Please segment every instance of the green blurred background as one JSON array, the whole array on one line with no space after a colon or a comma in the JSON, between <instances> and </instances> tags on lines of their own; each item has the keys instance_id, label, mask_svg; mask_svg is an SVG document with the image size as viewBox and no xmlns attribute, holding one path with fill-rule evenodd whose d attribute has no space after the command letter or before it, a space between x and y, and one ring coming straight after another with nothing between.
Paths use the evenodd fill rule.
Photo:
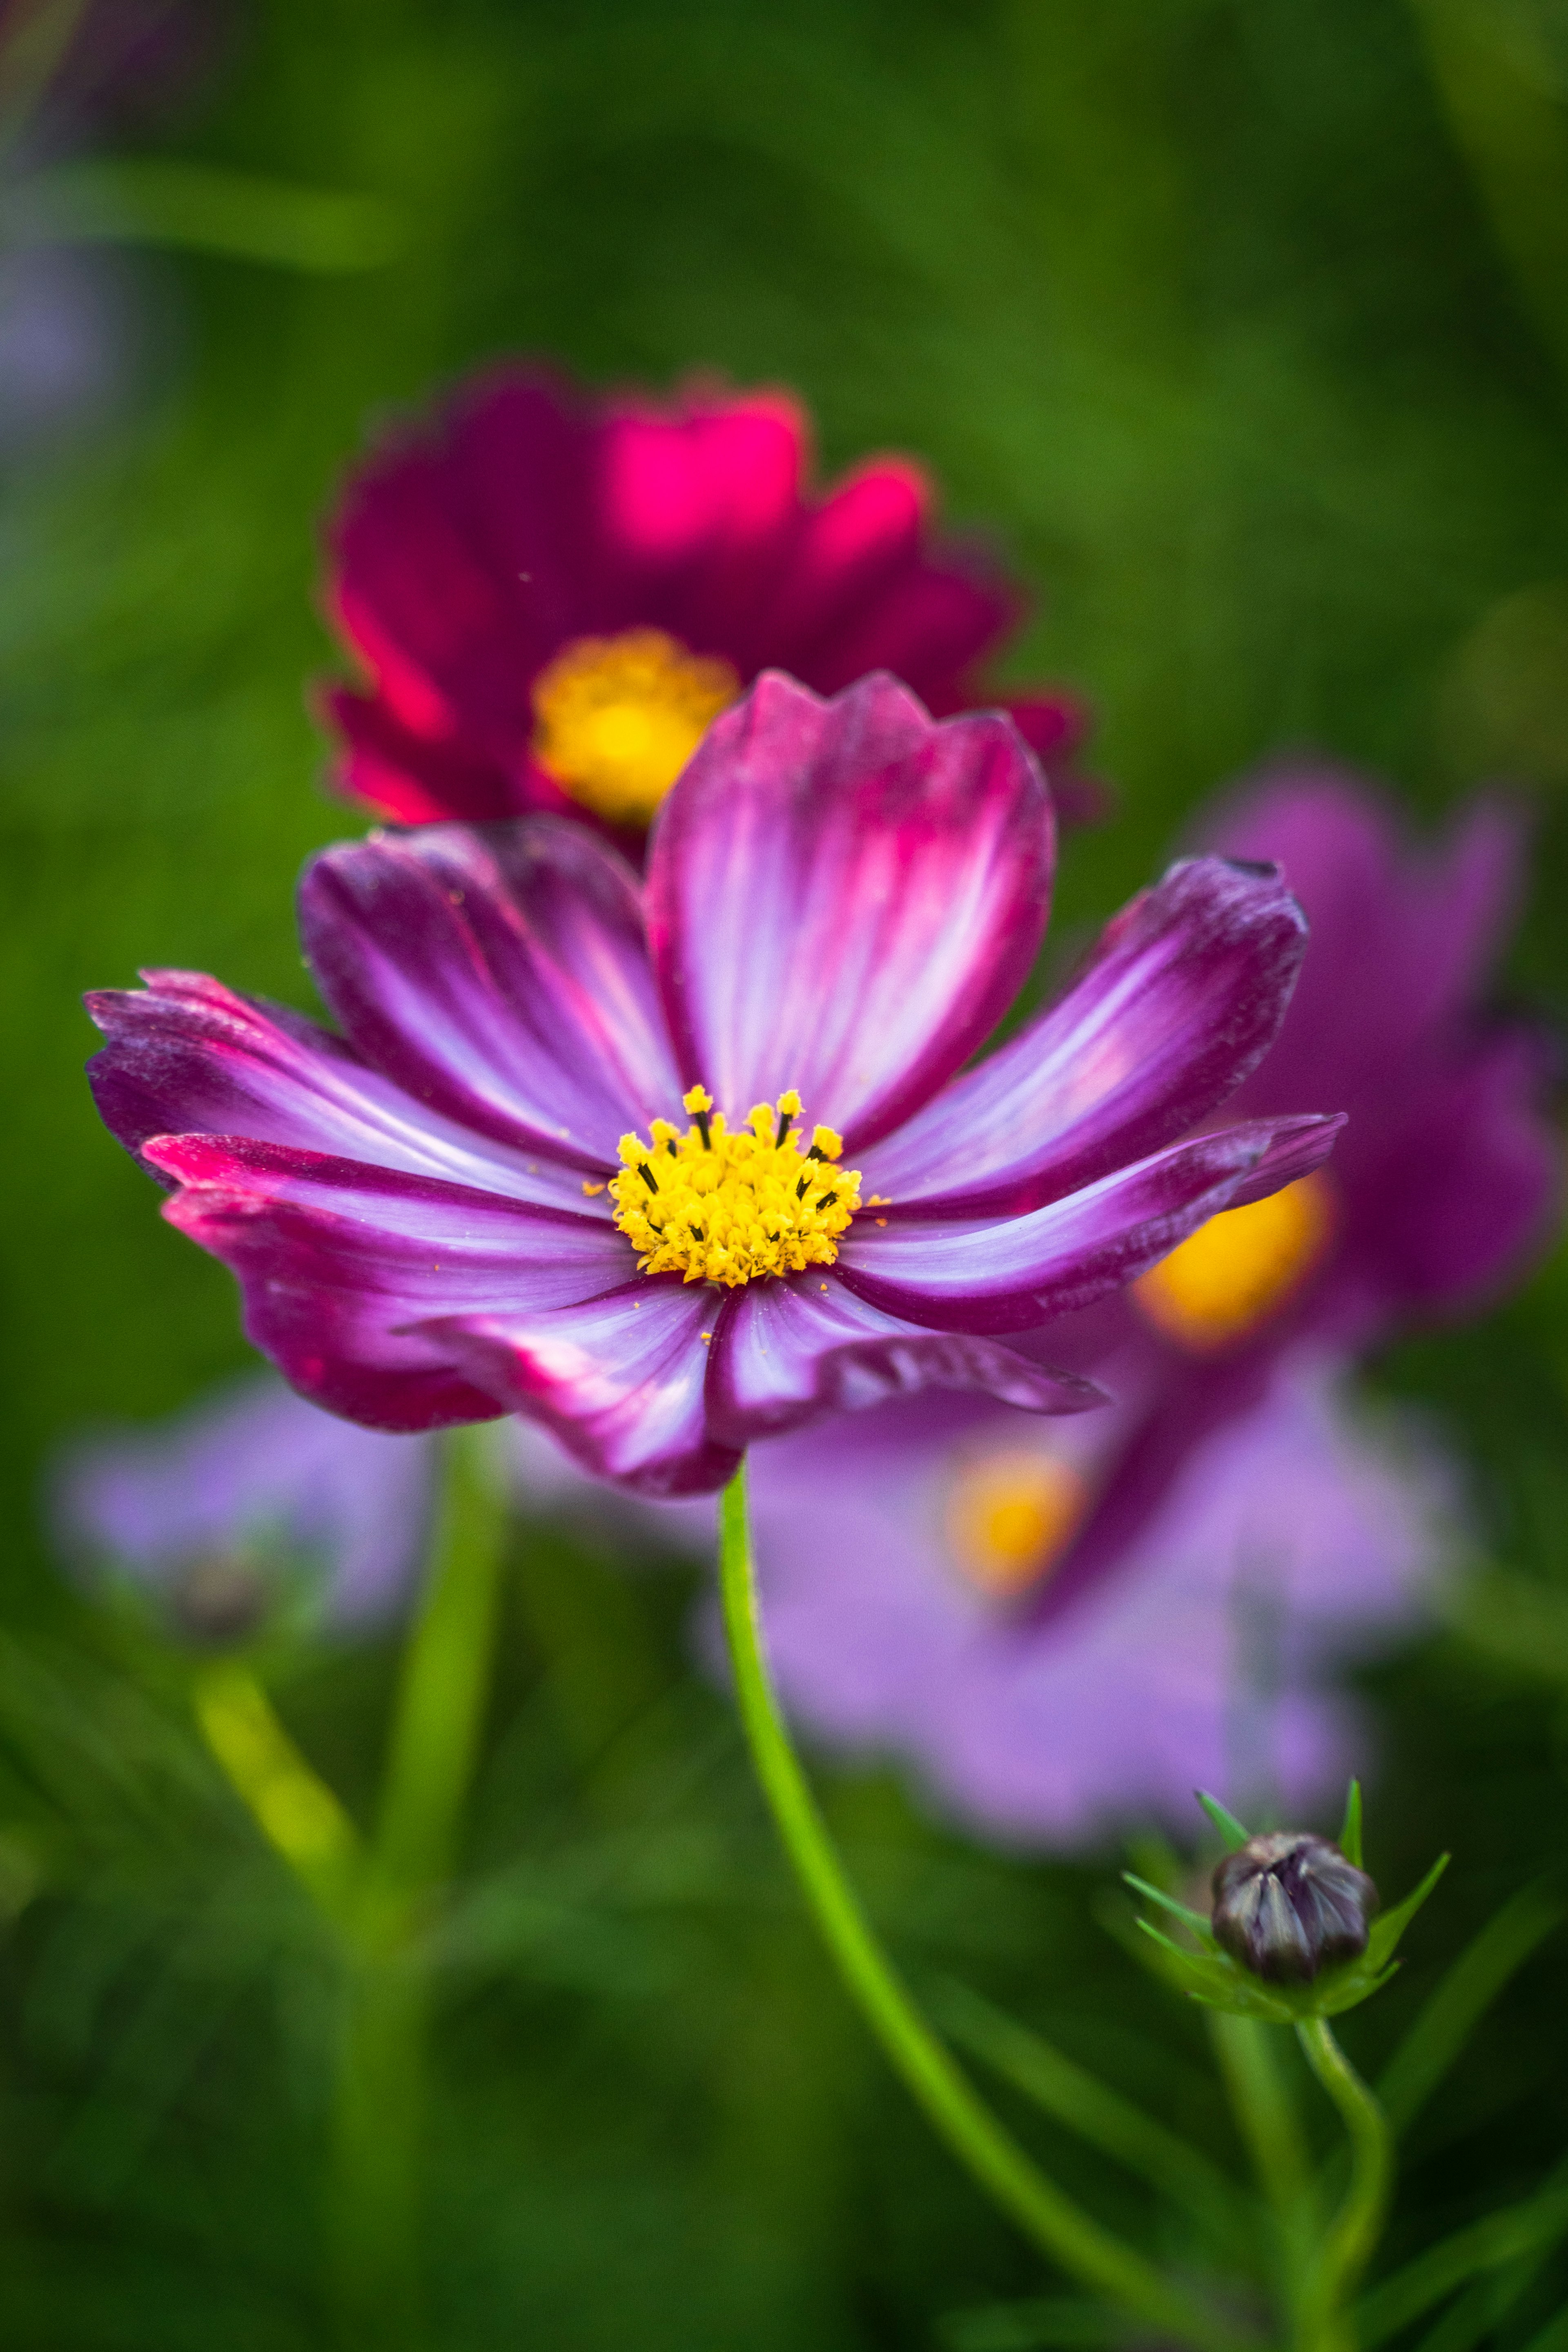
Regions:
<instances>
[{"instance_id":1,"label":"green blurred background","mask_svg":"<svg viewBox=\"0 0 1568 2352\"><path fill-rule=\"evenodd\" d=\"M174 1668L68 1599L38 1534L37 1476L49 1447L95 1416L163 1412L244 1359L228 1277L158 1222L153 1194L90 1112L79 992L167 962L307 1003L289 903L302 855L356 823L326 798L304 684L335 660L316 611L321 514L377 423L497 353L547 352L593 381L668 384L692 367L797 387L815 411L826 470L890 446L931 462L952 520L994 530L1041 599L1012 667L1083 690L1119 814L1067 853L1059 913L1069 937L1148 878L1199 798L1269 754L1309 747L1384 775L1430 820L1481 775L1511 776L1539 804L1533 894L1509 984L1553 1018L1568 1011L1568 8L1559 0L276 0L234 20L224 73L155 138L111 143L75 197L126 226L160 347L128 412L64 447L0 457L0 1032L5 1043L5 1648L0 1655L1 1894L16 1917L0 1962L0 2327L26 2346L279 2348L324 2342L311 2196L331 1988L305 1917L189 1739ZM439 2058L434 2132L432 2342L675 2348L1033 2343L952 2315L1040 2290L1036 2265L948 2167L862 2042L776 1869L725 1708L689 1678L680 1576L628 1580L555 1531L521 1542ZM1444 1843L1458 1860L1398 1988L1346 2032L1368 2064L1490 1906L1564 1856L1567 1277L1553 1268L1484 1329L1399 1349L1377 1377L1437 1411L1472 1468L1495 1577L1462 1623L1378 1675L1385 1741L1368 1854L1395 1888ZM915 1972L957 1968L1225 2150L1202 2035L1120 1955L1100 1917L1110 1872L993 1861L923 1822L889 1780L839 1776L831 1808L879 1918ZM1513 1986L1415 2147L1396 2245L1531 2187L1568 2127L1561 1947L1547 1947ZM382 1649L294 1664L282 1698L305 1744L357 1802L368 1798L392 1664ZM1525 2344L1568 2280L1547 2265L1494 2340ZM1075 2152L1073 2176L1107 2215L1138 2213L1138 2198Z\"/></svg>"}]
</instances>

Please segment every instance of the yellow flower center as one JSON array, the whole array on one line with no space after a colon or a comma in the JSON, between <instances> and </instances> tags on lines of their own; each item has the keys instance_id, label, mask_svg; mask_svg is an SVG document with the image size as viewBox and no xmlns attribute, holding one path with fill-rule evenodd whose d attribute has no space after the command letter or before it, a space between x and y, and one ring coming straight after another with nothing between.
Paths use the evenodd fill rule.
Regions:
<instances>
[{"instance_id":1,"label":"yellow flower center","mask_svg":"<svg viewBox=\"0 0 1568 2352\"><path fill-rule=\"evenodd\" d=\"M989 1598L1008 1601L1045 1580L1080 1524L1090 1496L1083 1479L1066 1464L1022 1447L986 1453L971 1461L956 1475L946 1499L945 1528L951 1559L966 1582Z\"/></svg>"},{"instance_id":2,"label":"yellow flower center","mask_svg":"<svg viewBox=\"0 0 1568 2352\"><path fill-rule=\"evenodd\" d=\"M1193 1353L1215 1352L1253 1330L1284 1304L1321 1260L1331 1241L1336 1221L1336 1202L1331 1179L1319 1170L1262 1200L1215 1215L1131 1285L1131 1294L1144 1316L1159 1331Z\"/></svg>"},{"instance_id":3,"label":"yellow flower center","mask_svg":"<svg viewBox=\"0 0 1568 2352\"><path fill-rule=\"evenodd\" d=\"M682 1134L667 1120L653 1120L650 1143L634 1133L620 1139L622 1171L609 1184L617 1225L632 1243L644 1273L680 1272L686 1281L710 1280L733 1287L762 1276L795 1273L836 1260L837 1242L859 1204L859 1173L837 1168L842 1139L824 1126L815 1128L809 1148L795 1125L803 1106L794 1089L751 1109L744 1130L731 1134L707 1091L698 1085L681 1098L694 1123Z\"/></svg>"},{"instance_id":4,"label":"yellow flower center","mask_svg":"<svg viewBox=\"0 0 1568 2352\"><path fill-rule=\"evenodd\" d=\"M742 682L733 667L721 657L694 656L662 630L638 627L610 637L584 637L569 643L538 676L531 689L536 722L532 749L538 761L573 798L614 823L646 824L678 778L712 719L740 696Z\"/></svg>"}]
</instances>

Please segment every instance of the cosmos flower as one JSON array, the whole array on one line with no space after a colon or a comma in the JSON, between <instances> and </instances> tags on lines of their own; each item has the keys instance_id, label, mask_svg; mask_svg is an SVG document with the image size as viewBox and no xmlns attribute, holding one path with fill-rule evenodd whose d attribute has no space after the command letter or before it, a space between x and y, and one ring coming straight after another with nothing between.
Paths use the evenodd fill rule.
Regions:
<instances>
[{"instance_id":1,"label":"cosmos flower","mask_svg":"<svg viewBox=\"0 0 1568 2352\"><path fill-rule=\"evenodd\" d=\"M243 1378L186 1412L149 1428L124 1429L74 1445L58 1463L51 1485L48 1513L63 1553L98 1576L120 1577L153 1596L175 1629L196 1640L241 1638L281 1609L345 1630L381 1622L405 1601L417 1573L429 1522L434 1468L433 1441L364 1430L312 1408L268 1373Z\"/></svg>"},{"instance_id":2,"label":"cosmos flower","mask_svg":"<svg viewBox=\"0 0 1568 2352\"><path fill-rule=\"evenodd\" d=\"M531 811L594 815L631 840L647 824L711 719L766 667L783 668L825 695L875 669L894 672L940 717L981 703L1007 708L1045 767L1064 814L1087 814L1097 796L1068 763L1083 723L1076 706L1056 692L1007 699L979 683L978 669L1022 618L1025 598L983 551L933 537L930 482L908 459L871 459L825 494L810 488L809 422L795 400L777 391L736 395L692 383L664 407L641 397L591 398L541 373L508 368L471 382L435 422L395 439L350 482L331 536L330 610L369 672L371 691L329 688L324 706L343 746L336 777L342 790L397 822L492 819Z\"/></svg>"},{"instance_id":3,"label":"cosmos flower","mask_svg":"<svg viewBox=\"0 0 1568 2352\"><path fill-rule=\"evenodd\" d=\"M1057 1843L1151 1813L1181 1822L1194 1783L1304 1807L1343 1776L1353 1720L1323 1683L1331 1663L1411 1618L1457 1542L1454 1484L1429 1444L1369 1431L1342 1395L1347 1362L1403 1327L1474 1311L1520 1274L1548 1236L1557 1199L1557 1150L1542 1114L1543 1043L1521 1023L1485 1017L1479 993L1511 900L1520 837L1503 812L1479 804L1436 849L1408 847L1384 805L1347 777L1280 773L1223 812L1207 837L1235 857L1277 856L1311 919L1312 946L1277 1043L1230 1103L1257 1116L1303 1097L1344 1103L1349 1123L1332 1160L1264 1202L1223 1212L1121 1293L1016 1343L1101 1381L1116 1402L1105 1412L1047 1426L974 1400L928 1397L755 1449L751 1473L769 1643L785 1698L800 1719L842 1745L903 1756L951 1808L994 1834Z\"/></svg>"},{"instance_id":4,"label":"cosmos flower","mask_svg":"<svg viewBox=\"0 0 1568 2352\"><path fill-rule=\"evenodd\" d=\"M1366 1427L1338 1390L1339 1365L1308 1349L1280 1364L1264 1399L1199 1445L1117 1565L1063 1614L1042 1622L1028 1613L1031 1592L1115 1444L1117 1409L1069 1422L1036 1422L977 1400L931 1396L762 1444L749 1457L755 1540L769 1654L790 1713L812 1734L847 1753L901 1759L944 1811L984 1835L1021 1845L1069 1846L1142 1821L1184 1828L1194 1786L1222 1785L1247 1804L1308 1807L1341 1784L1347 1753L1364 1752L1363 1730L1351 1704L1332 1688L1332 1669L1412 1622L1452 1543L1453 1483L1436 1452L1406 1429Z\"/></svg>"},{"instance_id":5,"label":"cosmos flower","mask_svg":"<svg viewBox=\"0 0 1568 2352\"><path fill-rule=\"evenodd\" d=\"M1176 1141L1217 1108L1271 1042L1304 948L1300 913L1271 870L1187 860L1118 917L1076 985L1009 1043L961 1076L1031 968L1044 929L1053 856L1049 796L1009 720L977 715L935 724L896 681L872 677L829 703L772 674L712 728L660 814L646 883L585 828L544 818L484 829L446 825L334 847L308 866L300 896L305 950L342 1035L187 973L151 973L146 990L91 1000L109 1043L92 1067L100 1113L173 1194L164 1213L237 1274L251 1336L301 1394L371 1426L414 1430L516 1410L547 1424L592 1472L656 1495L716 1487L756 1435L932 1385L981 1390L1033 1411L1075 1410L1099 1392L1002 1343L1141 1273L1220 1206L1289 1182L1325 1156L1338 1121L1293 1114Z\"/></svg>"}]
</instances>

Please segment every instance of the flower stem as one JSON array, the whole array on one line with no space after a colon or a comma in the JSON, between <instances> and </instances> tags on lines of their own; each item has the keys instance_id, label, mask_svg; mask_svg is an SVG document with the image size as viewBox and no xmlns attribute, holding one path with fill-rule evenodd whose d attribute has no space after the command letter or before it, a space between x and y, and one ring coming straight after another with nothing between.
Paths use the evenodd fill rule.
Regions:
<instances>
[{"instance_id":1,"label":"flower stem","mask_svg":"<svg viewBox=\"0 0 1568 2352\"><path fill-rule=\"evenodd\" d=\"M444 1475L424 1602L405 1650L374 1836L359 1874L335 2084L329 2216L334 2286L344 2343L402 2347L420 2335L420 2180L429 1997L428 1965L420 1946L450 1870L482 1727L499 1600L503 1502L488 1459L488 1433L464 1428L443 1440Z\"/></svg>"},{"instance_id":2,"label":"flower stem","mask_svg":"<svg viewBox=\"0 0 1568 2352\"><path fill-rule=\"evenodd\" d=\"M1314 2074L1339 2111L1351 2141L1351 2176L1344 2198L1318 2252L1311 2277L1310 2332L1304 2336L1310 2352L1347 2352L1352 2341L1345 2306L1376 2244L1385 2213L1393 2176L1393 2137L1378 2100L1346 2059L1327 2021L1320 2017L1300 2022L1295 2030Z\"/></svg>"},{"instance_id":3,"label":"flower stem","mask_svg":"<svg viewBox=\"0 0 1568 2352\"><path fill-rule=\"evenodd\" d=\"M235 1658L206 1664L196 1677L192 1696L198 1725L213 1755L266 1839L298 1878L322 1912L341 1927L350 1919L362 1850L357 1831L338 1800L307 1761L279 1718L266 1691L251 1669Z\"/></svg>"},{"instance_id":4,"label":"flower stem","mask_svg":"<svg viewBox=\"0 0 1568 2352\"><path fill-rule=\"evenodd\" d=\"M892 2064L954 2155L1045 2253L1067 2272L1140 2319L1207 2352L1221 2352L1243 2340L1058 2190L1000 2124L926 2022L882 1950L845 1874L786 1730L766 1665L758 1612L742 1463L724 1492L721 1511L721 1578L723 1609L741 1715L761 1784L799 1884L846 1986Z\"/></svg>"},{"instance_id":5,"label":"flower stem","mask_svg":"<svg viewBox=\"0 0 1568 2352\"><path fill-rule=\"evenodd\" d=\"M1259 2021L1214 2011L1207 2021L1230 2103L1274 2220L1277 2263L1284 2306L1297 2333L1317 2245L1318 2205L1308 2152L1291 2092L1280 2071L1272 2029Z\"/></svg>"}]
</instances>

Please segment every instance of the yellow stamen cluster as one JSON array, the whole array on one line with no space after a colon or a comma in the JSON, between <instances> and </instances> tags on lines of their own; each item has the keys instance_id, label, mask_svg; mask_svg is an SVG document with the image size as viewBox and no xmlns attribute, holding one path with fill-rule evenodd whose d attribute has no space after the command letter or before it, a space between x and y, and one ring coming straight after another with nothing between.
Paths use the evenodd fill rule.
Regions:
<instances>
[{"instance_id":1,"label":"yellow stamen cluster","mask_svg":"<svg viewBox=\"0 0 1568 2352\"><path fill-rule=\"evenodd\" d=\"M1215 1214L1131 1286L1131 1294L1145 1318L1167 1337L1194 1354L1213 1353L1247 1336L1281 1307L1321 1259L1331 1240L1337 1217L1332 1179L1319 1170L1263 1200Z\"/></svg>"},{"instance_id":2,"label":"yellow stamen cluster","mask_svg":"<svg viewBox=\"0 0 1568 2352\"><path fill-rule=\"evenodd\" d=\"M731 1134L706 1089L698 1085L682 1097L693 1123L683 1134L663 1118L653 1120L650 1143L634 1133L620 1139L622 1171L609 1184L616 1224L631 1242L644 1273L680 1272L687 1282L708 1280L733 1287L765 1276L784 1275L835 1262L837 1242L859 1204L859 1173L837 1168L842 1139L826 1127L816 1127L808 1148L795 1125L803 1106L794 1089L751 1110L744 1130Z\"/></svg>"},{"instance_id":3,"label":"yellow stamen cluster","mask_svg":"<svg viewBox=\"0 0 1568 2352\"><path fill-rule=\"evenodd\" d=\"M536 723L532 750L541 765L577 801L613 822L645 825L678 778L712 719L738 698L742 687L737 671L722 657L693 656L674 638L656 628L637 628L611 637L584 637L572 642L540 673L531 689Z\"/></svg>"},{"instance_id":4,"label":"yellow stamen cluster","mask_svg":"<svg viewBox=\"0 0 1568 2352\"><path fill-rule=\"evenodd\" d=\"M1089 1498L1085 1480L1065 1463L1027 1448L1005 1448L979 1454L957 1473L947 1493L944 1522L950 1557L964 1581L992 1600L1016 1599L1045 1580L1079 1528Z\"/></svg>"}]
</instances>

